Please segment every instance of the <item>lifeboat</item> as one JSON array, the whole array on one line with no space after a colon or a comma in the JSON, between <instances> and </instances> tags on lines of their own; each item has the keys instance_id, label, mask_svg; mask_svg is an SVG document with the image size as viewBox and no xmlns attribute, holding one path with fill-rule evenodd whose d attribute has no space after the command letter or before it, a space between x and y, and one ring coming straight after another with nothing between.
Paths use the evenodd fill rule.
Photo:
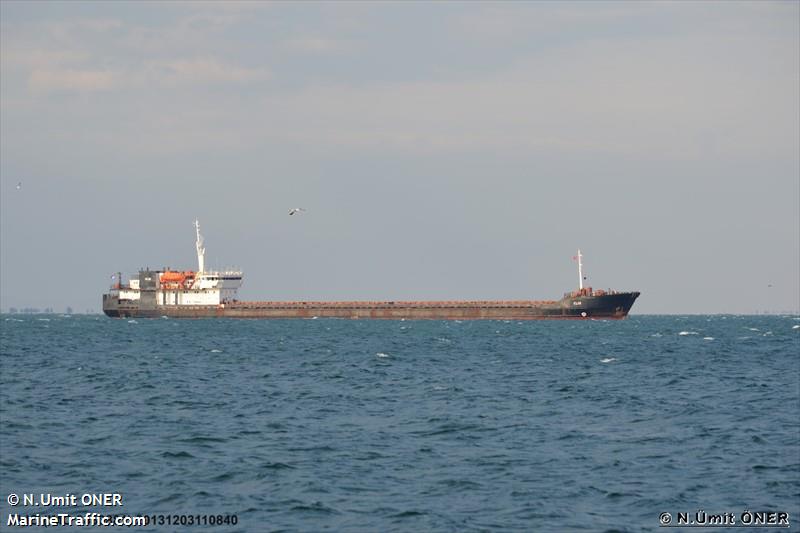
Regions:
<instances>
[{"instance_id":1,"label":"lifeboat","mask_svg":"<svg viewBox=\"0 0 800 533\"><path fill-rule=\"evenodd\" d=\"M161 274L160 279L161 283L183 283L186 278L185 272L170 271L166 271Z\"/></svg>"}]
</instances>

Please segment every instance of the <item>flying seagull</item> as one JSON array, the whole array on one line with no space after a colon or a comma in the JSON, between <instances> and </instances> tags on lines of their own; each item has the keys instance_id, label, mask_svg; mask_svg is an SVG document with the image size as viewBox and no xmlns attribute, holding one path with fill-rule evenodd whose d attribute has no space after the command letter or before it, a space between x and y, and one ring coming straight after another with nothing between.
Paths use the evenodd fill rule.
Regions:
<instances>
[{"instance_id":1,"label":"flying seagull","mask_svg":"<svg viewBox=\"0 0 800 533\"><path fill-rule=\"evenodd\" d=\"M16 186L17 191L22 189L22 183L20 180Z\"/></svg>"},{"instance_id":2,"label":"flying seagull","mask_svg":"<svg viewBox=\"0 0 800 533\"><path fill-rule=\"evenodd\" d=\"M307 211L303 208L291 208L288 213L290 216L295 214L296 213L303 212Z\"/></svg>"}]
</instances>

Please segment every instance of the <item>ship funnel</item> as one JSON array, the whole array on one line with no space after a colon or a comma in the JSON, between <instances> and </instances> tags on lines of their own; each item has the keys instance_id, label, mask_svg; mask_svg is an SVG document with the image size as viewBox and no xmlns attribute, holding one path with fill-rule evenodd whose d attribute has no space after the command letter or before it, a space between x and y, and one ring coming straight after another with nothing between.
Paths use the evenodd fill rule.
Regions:
<instances>
[{"instance_id":1,"label":"ship funnel","mask_svg":"<svg viewBox=\"0 0 800 533\"><path fill-rule=\"evenodd\" d=\"M199 229L199 221L196 219L195 223L194 223L196 231L196 245L198 264L198 275L204 273L204 253L205 255L204 241Z\"/></svg>"}]
</instances>

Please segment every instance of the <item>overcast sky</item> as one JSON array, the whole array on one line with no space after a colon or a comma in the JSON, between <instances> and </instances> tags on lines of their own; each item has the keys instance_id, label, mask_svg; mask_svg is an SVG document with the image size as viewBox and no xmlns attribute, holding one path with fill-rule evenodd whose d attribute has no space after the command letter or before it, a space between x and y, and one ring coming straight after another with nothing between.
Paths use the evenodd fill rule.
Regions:
<instances>
[{"instance_id":1,"label":"overcast sky","mask_svg":"<svg viewBox=\"0 0 800 533\"><path fill-rule=\"evenodd\" d=\"M197 216L206 239L208 267L241 267L245 277L240 299L554 299L577 285L574 250L582 248L589 283L594 287L642 291L633 313L739 313L795 311L800 307L800 2L414 2L292 3L18 2L0 1L0 307L101 309L101 296L118 270L130 275L140 267L196 268L193 222ZM290 217L293 206L308 210Z\"/></svg>"}]
</instances>

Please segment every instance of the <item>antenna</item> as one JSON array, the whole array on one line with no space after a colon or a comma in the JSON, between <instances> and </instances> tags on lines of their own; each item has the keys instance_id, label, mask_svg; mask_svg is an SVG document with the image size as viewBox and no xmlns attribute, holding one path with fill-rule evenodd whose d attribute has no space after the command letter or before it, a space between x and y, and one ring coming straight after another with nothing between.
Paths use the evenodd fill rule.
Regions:
<instances>
[{"instance_id":1,"label":"antenna","mask_svg":"<svg viewBox=\"0 0 800 533\"><path fill-rule=\"evenodd\" d=\"M196 218L194 225L196 230L196 246L198 262L198 275L204 273L204 255L205 251L203 238L200 233L199 226L199 222Z\"/></svg>"},{"instance_id":2,"label":"antenna","mask_svg":"<svg viewBox=\"0 0 800 533\"><path fill-rule=\"evenodd\" d=\"M578 249L576 259L577 257L578 267L579 284L579 288L582 292L583 288L582 259L582 255L580 249Z\"/></svg>"}]
</instances>

